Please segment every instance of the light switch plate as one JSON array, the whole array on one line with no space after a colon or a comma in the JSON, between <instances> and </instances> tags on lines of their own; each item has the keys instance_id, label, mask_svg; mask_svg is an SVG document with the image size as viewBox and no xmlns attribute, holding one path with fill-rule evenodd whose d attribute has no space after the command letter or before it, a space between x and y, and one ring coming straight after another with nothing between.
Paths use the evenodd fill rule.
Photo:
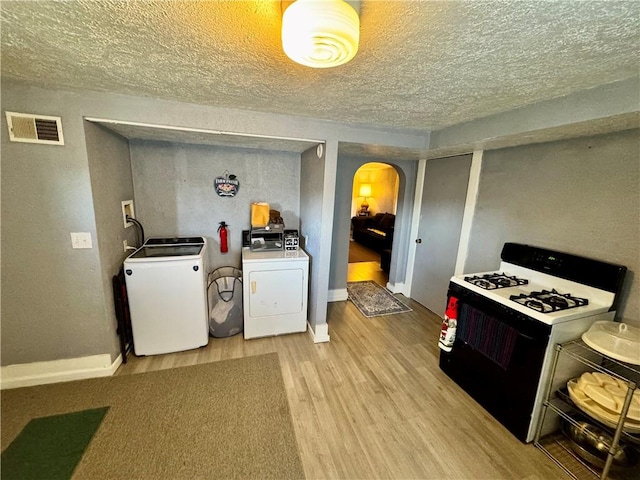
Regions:
<instances>
[{"instance_id":1,"label":"light switch plate","mask_svg":"<svg viewBox=\"0 0 640 480\"><path fill-rule=\"evenodd\" d=\"M92 249L92 240L90 232L71 232L71 236L72 246L73 249Z\"/></svg>"}]
</instances>

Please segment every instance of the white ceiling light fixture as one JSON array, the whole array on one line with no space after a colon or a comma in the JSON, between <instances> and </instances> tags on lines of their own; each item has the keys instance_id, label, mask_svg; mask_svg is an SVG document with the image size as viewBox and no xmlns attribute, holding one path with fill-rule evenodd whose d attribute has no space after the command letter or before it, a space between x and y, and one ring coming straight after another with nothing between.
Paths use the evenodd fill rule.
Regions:
<instances>
[{"instance_id":1,"label":"white ceiling light fixture","mask_svg":"<svg viewBox=\"0 0 640 480\"><path fill-rule=\"evenodd\" d=\"M284 12L282 22L282 39L283 49L287 56L296 62L314 68L326 68L338 66L346 63L352 59L357 53L359 41L359 14L353 6L343 0L297 0L289 5ZM360 3L356 2L356 9Z\"/></svg>"}]
</instances>

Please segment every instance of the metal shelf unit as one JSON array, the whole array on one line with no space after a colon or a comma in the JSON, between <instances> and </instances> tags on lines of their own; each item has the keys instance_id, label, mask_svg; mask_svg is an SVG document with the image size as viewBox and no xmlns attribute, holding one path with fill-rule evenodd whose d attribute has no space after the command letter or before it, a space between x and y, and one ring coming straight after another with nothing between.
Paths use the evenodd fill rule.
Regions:
<instances>
[{"instance_id":1,"label":"metal shelf unit","mask_svg":"<svg viewBox=\"0 0 640 480\"><path fill-rule=\"evenodd\" d=\"M603 479L640 479L640 464L624 470L612 471L612 462L621 440L631 445L637 450L640 445L640 434L632 434L623 430L632 396L640 383L640 368L611 358L589 347L581 340L574 340L561 344L557 344L551 373L548 383L540 421L537 428L534 444L558 464L573 478L577 480L598 478ZM607 374L624 381L627 386L627 392L619 420L615 428L604 424L576 406L562 389L557 388L558 382L565 385L568 378L556 378L560 361L576 363L570 370L574 372L579 368L583 371L595 371ZM561 431L542 432L545 428L545 420L549 420L549 415L554 415L556 419L551 419L550 425L565 421L577 426L581 417L611 433L613 440L604 467L601 469L587 462L574 452L567 437Z\"/></svg>"}]
</instances>

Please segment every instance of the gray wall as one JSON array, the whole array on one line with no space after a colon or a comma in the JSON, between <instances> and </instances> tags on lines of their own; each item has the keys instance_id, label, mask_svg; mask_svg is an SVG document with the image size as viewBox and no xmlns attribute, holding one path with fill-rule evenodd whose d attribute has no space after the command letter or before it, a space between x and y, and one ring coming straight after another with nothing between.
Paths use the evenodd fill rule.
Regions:
<instances>
[{"instance_id":1,"label":"gray wall","mask_svg":"<svg viewBox=\"0 0 640 480\"><path fill-rule=\"evenodd\" d=\"M128 140L89 122L85 122L85 134L94 208L96 221L97 243L101 266L100 270L104 295L104 320L96 326L101 337L111 342L109 352L113 358L119 354L119 344L116 330L117 324L113 296L112 277L118 273L127 254L124 251L122 240L126 239L129 245L136 245L135 227L125 228L122 215L121 201L133 199L133 188Z\"/></svg>"},{"instance_id":2,"label":"gray wall","mask_svg":"<svg viewBox=\"0 0 640 480\"><path fill-rule=\"evenodd\" d=\"M111 303L103 280L110 272L102 271L96 222L83 117L91 117L133 122L283 137L324 139L335 146L340 141L423 149L428 141L428 133L374 129L304 118L180 103L149 98L94 92L74 92L41 88L2 78L2 110L61 116L66 146L35 145L9 142L4 112L2 116L2 266L1 270L2 318L2 365L54 360L109 353L114 357L112 336L104 333L113 327L115 319L105 317ZM311 295L317 294L315 313L321 318L327 293L336 152L325 170L322 200L323 205L320 235L317 246L321 264L316 286ZM71 249L70 232L90 232L97 247L89 250ZM310 198L305 201L309 226L318 216L319 208ZM124 237L109 240L109 252L115 252L121 248ZM256 179L264 172L255 171Z\"/></svg>"},{"instance_id":3,"label":"gray wall","mask_svg":"<svg viewBox=\"0 0 640 480\"><path fill-rule=\"evenodd\" d=\"M301 156L301 175L300 189L301 193L300 210L300 235L304 238L303 245L310 258L309 263L309 287L310 291L308 304L309 318L309 323L315 332L318 323L322 323L323 310L326 318L326 306L321 305L317 297L317 293L322 277L321 247L322 243L322 221L323 193L327 152L325 148L320 159L317 155L315 147L304 152Z\"/></svg>"},{"instance_id":4,"label":"gray wall","mask_svg":"<svg viewBox=\"0 0 640 480\"><path fill-rule=\"evenodd\" d=\"M269 203L270 207L281 212L286 228L299 229L300 155L295 153L236 148L179 144L162 142L131 141L131 161L135 194L136 215L144 227L146 236L203 236L207 238L210 270L228 265L240 268L241 259L242 231L250 229L250 204L259 201ZM214 178L223 175L225 171L236 176L240 183L236 197L221 197L216 194L213 186ZM220 221L225 221L229 227L229 253L220 253L218 229Z\"/></svg>"},{"instance_id":5,"label":"gray wall","mask_svg":"<svg viewBox=\"0 0 640 480\"><path fill-rule=\"evenodd\" d=\"M355 172L369 160L342 156L338 160L336 183L335 203L333 215L332 251L329 288L333 290L345 289L347 281L348 259L351 213L352 189ZM389 163L399 175L398 202L396 212L396 219L394 236L392 261L389 277L389 283L403 282L406 274L406 265L408 254L408 245L415 188L415 179L417 171L417 162L411 161L397 161Z\"/></svg>"},{"instance_id":6,"label":"gray wall","mask_svg":"<svg viewBox=\"0 0 640 480\"><path fill-rule=\"evenodd\" d=\"M439 315L443 315L446 305L446 296L450 277L454 274L465 204L471 158L471 154L449 158L428 160L426 164L420 220L418 235L423 241L417 246L411 297Z\"/></svg>"},{"instance_id":7,"label":"gray wall","mask_svg":"<svg viewBox=\"0 0 640 480\"><path fill-rule=\"evenodd\" d=\"M389 276L389 283L396 286L395 291L401 290L408 296L405 286L406 277L410 243L414 240L410 238L411 230L411 221L413 212L418 162L412 161L396 161L391 164L395 167L399 177L398 200L396 211L396 225L394 229L393 252L391 260ZM348 251L345 253L348 259Z\"/></svg>"},{"instance_id":8,"label":"gray wall","mask_svg":"<svg viewBox=\"0 0 640 480\"><path fill-rule=\"evenodd\" d=\"M42 95L25 95L5 90L3 83L2 98L2 203L2 269L2 316L1 361L3 365L60 359L109 353L113 343L111 338L105 338L105 300L96 238L97 234L82 118L72 113L73 109L67 105L63 95L58 95L59 102L51 106ZM66 144L61 146L9 142L4 110L61 116ZM72 249L70 232L90 232L94 245L94 249Z\"/></svg>"},{"instance_id":9,"label":"gray wall","mask_svg":"<svg viewBox=\"0 0 640 480\"><path fill-rule=\"evenodd\" d=\"M484 152L476 211L473 219L468 255L464 270L468 272L492 270L498 266L501 247L507 241L521 242L625 265L629 268L617 317L640 326L640 289L638 285L638 273L640 269L640 156L640 131L636 129L612 134Z\"/></svg>"},{"instance_id":10,"label":"gray wall","mask_svg":"<svg viewBox=\"0 0 640 480\"><path fill-rule=\"evenodd\" d=\"M105 118L114 120L282 137L313 138L327 141L326 158L320 178L307 178L301 175L300 210L301 228L311 233L315 281L310 292L310 320L324 318L330 265L340 254L338 249L332 259L332 226L337 175L337 146L339 142L418 149L425 149L429 139L428 133L374 129L287 115L277 115L115 94L53 90L2 79L2 110L62 116L66 146L33 145L9 142L5 118L2 114L2 365L71 358L112 352L113 337L105 338L104 331L113 325L113 319L106 319L105 313L109 308L99 248L89 164L83 117ZM637 243L637 156L638 146L635 138L623 153L631 178L610 172L615 181L592 180L608 202L618 202L622 207L611 215L616 220L603 222L612 229L607 233L600 227L595 237L604 239L603 245L587 248L614 262L619 255L632 270L632 276L638 269L638 252L627 244L629 235L621 233L631 231ZM480 251L471 252L469 268L485 264L494 269L499 252L494 243L480 243ZM91 232L98 249L72 250L69 232ZM637 317L637 292L627 283L628 298L626 315ZM396 235L397 253L405 259L409 241L408 230ZM414 174L407 173L405 191L400 193L410 211ZM615 143L602 163L620 164ZM554 115L536 115L538 129L553 123ZM580 236L574 235L566 247L583 250ZM121 248L123 237L108 241L110 252ZM484 237L482 224L474 225L474 236ZM517 153L535 151L533 146L511 149ZM405 268L401 261L391 264L392 272ZM591 176L599 176L594 160L590 164ZM538 219L527 219L543 230L547 228ZM570 194L561 199L573 209ZM346 250L336 264L346 264ZM636 191L629 193L629 182L634 182ZM578 160L575 171L584 168ZM489 219L501 215L500 208ZM456 132L448 129L450 136L457 137ZM524 163L515 157L516 165ZM494 195L505 197L499 190Z\"/></svg>"}]
</instances>

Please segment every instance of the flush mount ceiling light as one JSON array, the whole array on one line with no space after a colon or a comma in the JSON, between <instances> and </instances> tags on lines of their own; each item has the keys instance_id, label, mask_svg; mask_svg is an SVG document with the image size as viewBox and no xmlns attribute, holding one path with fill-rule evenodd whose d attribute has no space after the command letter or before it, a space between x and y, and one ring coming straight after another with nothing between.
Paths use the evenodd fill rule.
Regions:
<instances>
[{"instance_id":1,"label":"flush mount ceiling light","mask_svg":"<svg viewBox=\"0 0 640 480\"><path fill-rule=\"evenodd\" d=\"M357 54L359 39L359 19L358 12L348 3L342 0L297 0L289 5L284 12L282 22L282 42L284 51L288 57L300 64L315 68L327 68L341 65L351 60Z\"/></svg>"}]
</instances>

